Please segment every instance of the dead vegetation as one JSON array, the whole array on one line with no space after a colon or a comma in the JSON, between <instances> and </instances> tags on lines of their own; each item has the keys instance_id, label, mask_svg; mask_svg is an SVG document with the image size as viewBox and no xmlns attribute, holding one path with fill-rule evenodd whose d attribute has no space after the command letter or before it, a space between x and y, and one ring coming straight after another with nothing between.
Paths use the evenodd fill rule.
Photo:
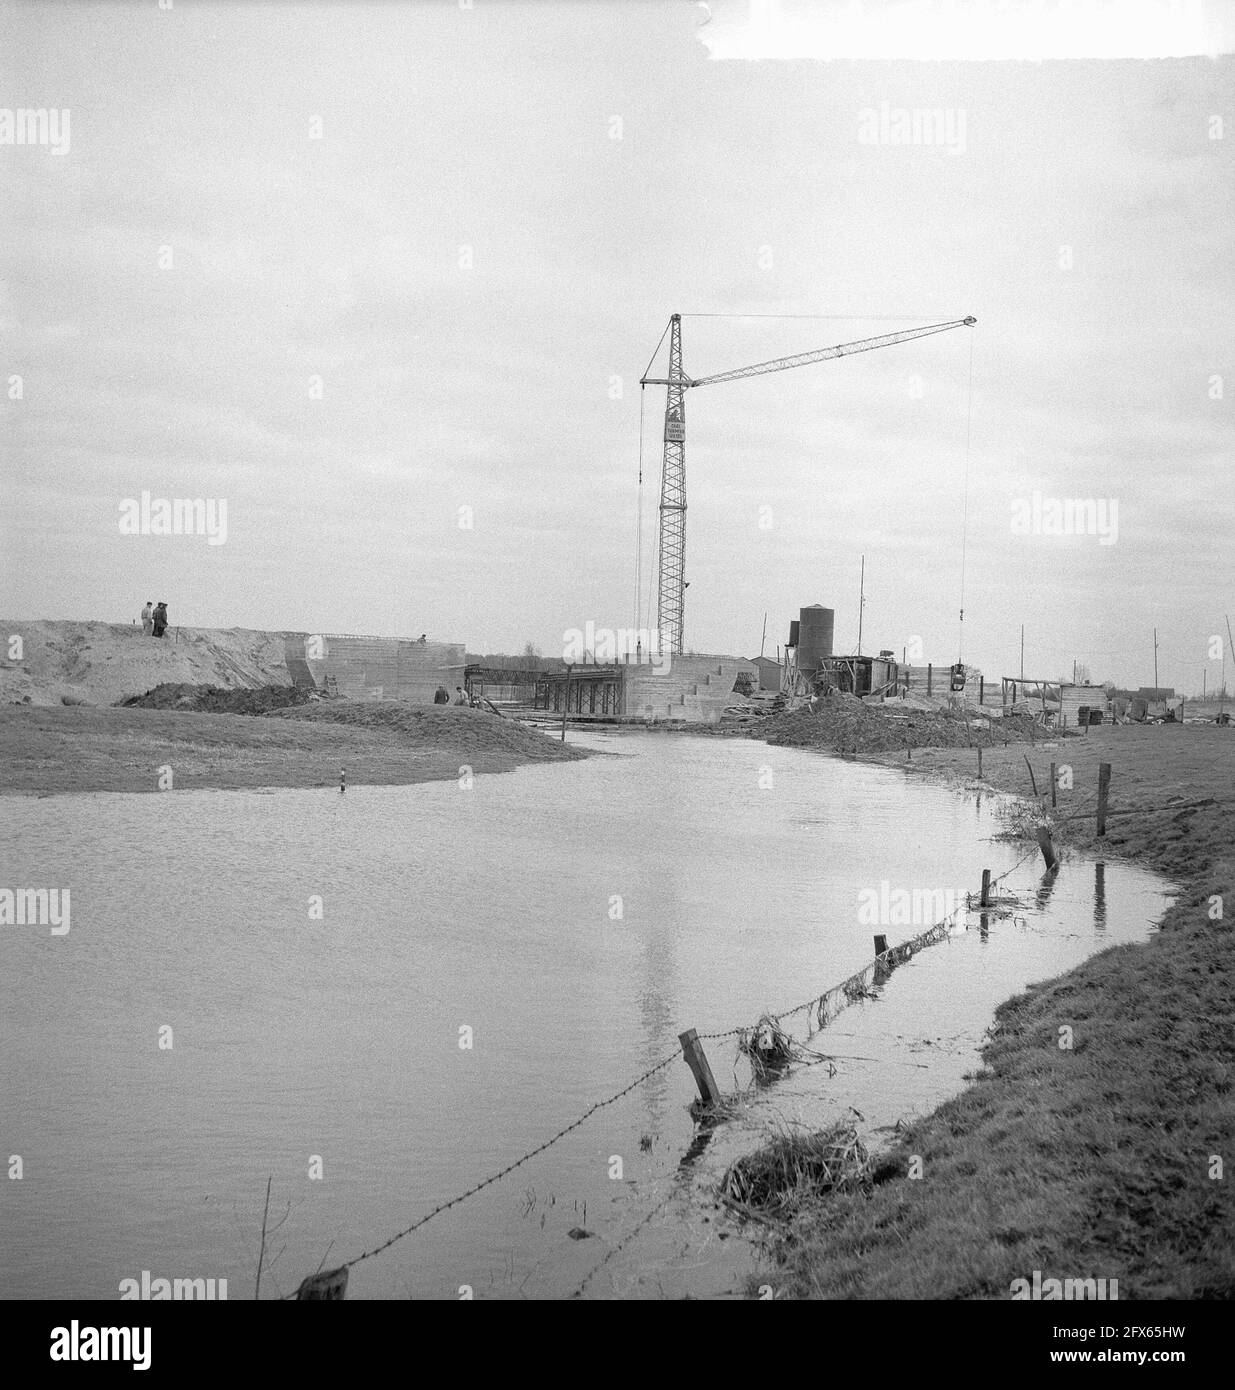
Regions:
<instances>
[{"instance_id":1,"label":"dead vegetation","mask_svg":"<svg viewBox=\"0 0 1235 1390\"><path fill-rule=\"evenodd\" d=\"M871 1157L851 1123L840 1122L825 1131L780 1134L762 1148L736 1161L725 1173L720 1191L727 1204L739 1210L785 1220L827 1195L863 1190L870 1182Z\"/></svg>"}]
</instances>

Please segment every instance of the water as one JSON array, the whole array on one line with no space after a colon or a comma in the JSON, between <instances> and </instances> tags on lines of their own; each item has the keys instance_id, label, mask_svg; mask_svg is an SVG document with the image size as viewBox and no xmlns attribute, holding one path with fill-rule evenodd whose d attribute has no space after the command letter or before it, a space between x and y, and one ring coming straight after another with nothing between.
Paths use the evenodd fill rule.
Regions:
<instances>
[{"instance_id":1,"label":"water","mask_svg":"<svg viewBox=\"0 0 1235 1390\"><path fill-rule=\"evenodd\" d=\"M71 888L71 931L60 938L38 926L0 927L3 1156L21 1154L24 1178L5 1184L0 1297L116 1298L123 1278L227 1278L230 1298L252 1296L267 1175L274 1257L262 1280L262 1297L290 1294L304 1275L358 1255L538 1144L674 1050L681 1029L727 1030L820 993L870 960L873 929L903 941L930 923L873 927L858 920L860 890L977 887L983 866L1002 874L1023 851L989 840L998 827L992 805L894 772L748 741L593 733L577 740L609 755L474 780L403 787L83 796L0 800L7 859L4 884ZM537 1158L352 1271L348 1297L567 1296L609 1255L585 1294L722 1292L750 1260L739 1239L719 1244L705 1194L729 1157L756 1144L766 1118L824 1124L855 1103L873 1127L934 1103L959 1087L995 1004L1031 980L1055 975L1106 944L1143 939L1166 904L1161 880L1127 865L1105 865L1099 913L1093 863L1066 864L1048 904L1032 905L1039 867L1031 859L1008 882L1030 901L1019 917L962 933L896 972L878 1004L846 1012L825 1034L827 1049L868 1059L797 1071L692 1153L691 1077L680 1058ZM709 1045L718 1082L732 1086L733 1046Z\"/></svg>"}]
</instances>

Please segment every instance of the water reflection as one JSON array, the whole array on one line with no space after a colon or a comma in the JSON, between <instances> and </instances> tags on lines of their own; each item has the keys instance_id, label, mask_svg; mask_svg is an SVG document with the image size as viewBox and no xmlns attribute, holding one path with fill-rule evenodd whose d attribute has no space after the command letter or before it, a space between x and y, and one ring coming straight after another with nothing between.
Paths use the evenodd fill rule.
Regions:
<instances>
[{"instance_id":1,"label":"water reflection","mask_svg":"<svg viewBox=\"0 0 1235 1390\"><path fill-rule=\"evenodd\" d=\"M825 991L870 962L872 929L857 915L858 895L880 884L976 886L983 862L998 876L1019 858L1016 847L993 842L996 797L976 796L973 810L946 788L908 779L900 772L757 743L635 735L593 741L625 755L478 779L466 796L452 782L405 787L50 798L0 804L17 882L72 884L75 909L70 936L6 933L0 984L0 1111L17 1119L30 1149L57 1156L5 1224L0 1295L115 1298L120 1275L153 1266L249 1281L267 1173L279 1199L303 1191L304 1153L323 1152L331 1174L282 1231L291 1286L331 1248L344 1259L525 1153L674 1050L680 1030L726 1031ZM663 1069L521 1170L355 1270L349 1296L454 1298L458 1285L555 1297L577 1285L579 1210L607 1240L651 1181L716 1160L727 1126L691 1120L692 1077L681 1061ZM855 1064L901 1114L918 1107L941 1065L915 1054L892 1068L914 1084L900 1091L880 1065L898 1035L982 1030L993 1006L1027 979L1059 973L1095 946L1086 918L1113 940L1137 939L1154 913L1143 877L1122 864L1096 870L1092 901L1084 863L1037 889L1034 933L1016 933L996 912L976 916L982 956L967 956L964 931L896 971L867 1015L876 1037L845 1049L841 1075L794 1068L767 1095L776 1106L794 1087L829 1106ZM170 1055L143 1044L147 1019L184 1018ZM930 923L882 924L893 948ZM710 1060L725 1091L732 1057L718 1046ZM306 919L307 895L323 895L325 919ZM775 791L755 791L763 764L775 768ZM1008 887L1031 897L1035 880L1027 868ZM610 1180L609 1156L624 1155L626 1181ZM159 843L163 873L149 874L149 844ZM460 1026L474 1028L475 1047L459 1050ZM623 895L622 919L607 916L612 894Z\"/></svg>"}]
</instances>

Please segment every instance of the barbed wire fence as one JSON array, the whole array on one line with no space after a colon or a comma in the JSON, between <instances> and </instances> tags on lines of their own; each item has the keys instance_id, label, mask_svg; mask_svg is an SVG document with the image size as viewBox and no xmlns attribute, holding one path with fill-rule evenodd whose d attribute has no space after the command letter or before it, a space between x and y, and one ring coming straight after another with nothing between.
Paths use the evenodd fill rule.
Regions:
<instances>
[{"instance_id":1,"label":"barbed wire fence","mask_svg":"<svg viewBox=\"0 0 1235 1390\"><path fill-rule=\"evenodd\" d=\"M611 1095L598 1101L548 1139L455 1196L439 1204L386 1239L328 1271L307 1277L294 1293L282 1296L284 1300L335 1300L344 1298L349 1271L360 1263L376 1257L441 1214L465 1202L560 1142L599 1112L612 1105L687 1054L682 1044ZM912 939L889 948L841 982L789 1008L763 1017L777 1028L800 1013L808 1016L808 1037L826 1028L846 1007L870 997L881 975L949 936L959 916L975 908L972 893L945 916ZM579 1297L594 1275L660 1211L673 1196L671 1191L616 1245L612 1247L570 1296ZM696 1035L697 1041L749 1040L757 1029L741 1025L729 1029ZM1001 874L989 880L990 889L1002 883L1041 851L1035 843ZM1068 816L1049 815L1049 824L1060 825L1093 812L1086 808L1100 793L1092 793Z\"/></svg>"}]
</instances>

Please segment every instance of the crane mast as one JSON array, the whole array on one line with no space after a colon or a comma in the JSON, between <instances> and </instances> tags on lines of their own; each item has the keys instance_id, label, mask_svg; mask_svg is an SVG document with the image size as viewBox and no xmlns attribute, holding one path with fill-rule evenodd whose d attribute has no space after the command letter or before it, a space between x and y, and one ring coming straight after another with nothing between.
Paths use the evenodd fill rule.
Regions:
<instances>
[{"instance_id":1,"label":"crane mast","mask_svg":"<svg viewBox=\"0 0 1235 1390\"><path fill-rule=\"evenodd\" d=\"M672 314L669 326L669 360L666 378L642 377L640 386L665 385L667 392L663 439L664 449L659 514L658 631L660 653L679 655L683 652L684 624L686 487L685 482L685 393L689 388L737 380L883 347L976 323L974 317L911 329L824 348L695 379L688 376L682 367L681 314Z\"/></svg>"}]
</instances>

